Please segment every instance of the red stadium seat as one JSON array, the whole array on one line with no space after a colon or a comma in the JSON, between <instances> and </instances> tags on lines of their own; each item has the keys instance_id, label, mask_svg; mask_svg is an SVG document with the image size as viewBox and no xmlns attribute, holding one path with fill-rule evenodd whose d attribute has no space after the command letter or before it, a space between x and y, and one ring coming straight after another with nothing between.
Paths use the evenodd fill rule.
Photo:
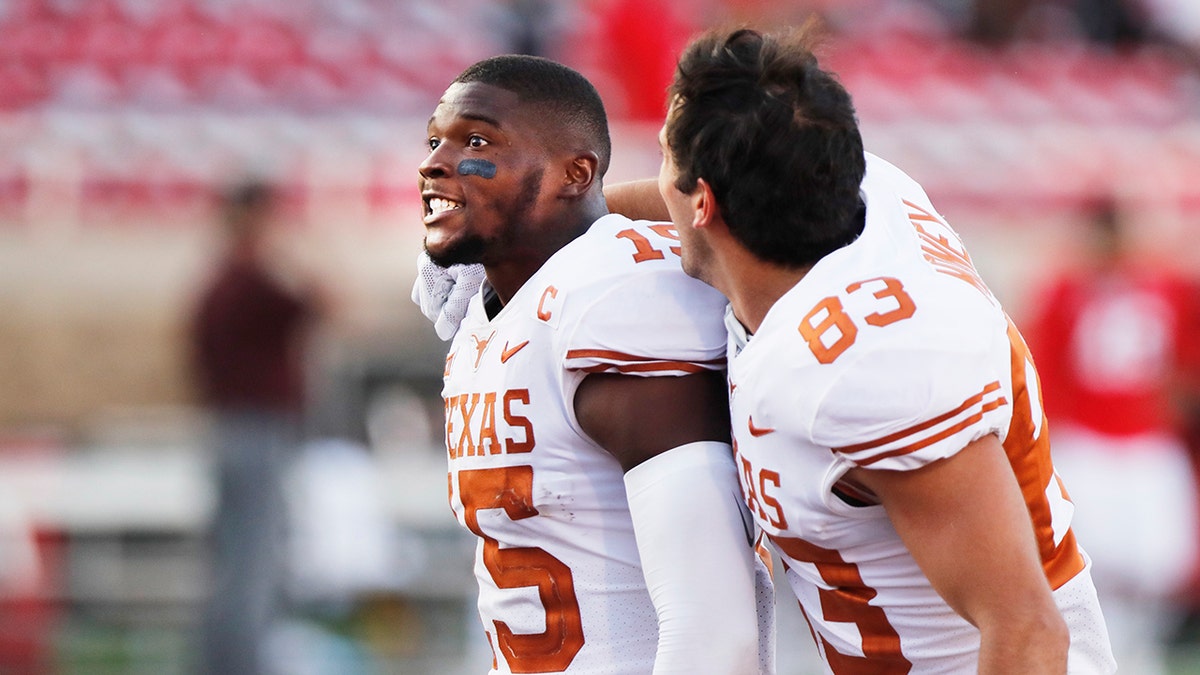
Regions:
<instances>
[{"instance_id":1,"label":"red stadium seat","mask_svg":"<svg viewBox=\"0 0 1200 675\"><path fill-rule=\"evenodd\" d=\"M149 29L149 48L151 58L156 62L184 69L223 63L228 50L229 34L217 23L196 18L189 18L181 21L168 20L159 22Z\"/></svg>"},{"instance_id":2,"label":"red stadium seat","mask_svg":"<svg viewBox=\"0 0 1200 675\"><path fill-rule=\"evenodd\" d=\"M227 61L255 71L261 76L269 76L300 61L302 51L300 42L290 29L280 23L253 17L225 27L228 32L224 55Z\"/></svg>"},{"instance_id":3,"label":"red stadium seat","mask_svg":"<svg viewBox=\"0 0 1200 675\"><path fill-rule=\"evenodd\" d=\"M72 41L68 26L65 22L50 17L25 21L7 23L0 34L0 49L6 57L44 64L56 64L75 60L77 53L77 47Z\"/></svg>"},{"instance_id":4,"label":"red stadium seat","mask_svg":"<svg viewBox=\"0 0 1200 675\"><path fill-rule=\"evenodd\" d=\"M7 61L0 63L0 110L9 111L30 107L45 100L50 95L50 86L46 76L46 69L41 66L18 61Z\"/></svg>"},{"instance_id":5,"label":"red stadium seat","mask_svg":"<svg viewBox=\"0 0 1200 675\"><path fill-rule=\"evenodd\" d=\"M151 52L149 48L149 37L143 28L125 20L113 18L86 24L81 36L80 55L81 60L113 67L124 67L151 62Z\"/></svg>"}]
</instances>

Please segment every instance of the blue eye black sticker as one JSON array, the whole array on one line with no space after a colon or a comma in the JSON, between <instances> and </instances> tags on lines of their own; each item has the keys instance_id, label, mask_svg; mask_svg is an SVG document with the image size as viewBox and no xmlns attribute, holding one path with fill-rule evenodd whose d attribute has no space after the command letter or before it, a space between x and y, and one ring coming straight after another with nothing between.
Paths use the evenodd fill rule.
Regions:
<instances>
[{"instance_id":1,"label":"blue eye black sticker","mask_svg":"<svg viewBox=\"0 0 1200 675\"><path fill-rule=\"evenodd\" d=\"M463 160L458 164L457 171L459 175L477 175L486 179L491 179L495 177L497 170L495 163L482 159L472 158Z\"/></svg>"}]
</instances>

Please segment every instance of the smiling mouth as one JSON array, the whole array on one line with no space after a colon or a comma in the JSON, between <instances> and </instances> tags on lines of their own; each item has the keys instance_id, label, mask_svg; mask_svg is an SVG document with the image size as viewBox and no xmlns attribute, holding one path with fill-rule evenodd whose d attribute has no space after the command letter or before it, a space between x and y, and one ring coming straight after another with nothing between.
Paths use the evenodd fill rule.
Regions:
<instances>
[{"instance_id":1,"label":"smiling mouth","mask_svg":"<svg viewBox=\"0 0 1200 675\"><path fill-rule=\"evenodd\" d=\"M427 205L428 215L435 216L445 212L461 209L463 204L448 199L435 197L428 200Z\"/></svg>"}]
</instances>

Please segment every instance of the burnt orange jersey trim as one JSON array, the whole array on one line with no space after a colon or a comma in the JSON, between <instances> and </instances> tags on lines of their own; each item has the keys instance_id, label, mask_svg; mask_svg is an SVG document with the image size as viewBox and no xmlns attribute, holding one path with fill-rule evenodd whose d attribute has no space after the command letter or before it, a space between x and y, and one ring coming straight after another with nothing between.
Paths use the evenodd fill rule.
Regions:
<instances>
[{"instance_id":1,"label":"burnt orange jersey trim","mask_svg":"<svg viewBox=\"0 0 1200 675\"><path fill-rule=\"evenodd\" d=\"M700 361L682 361L655 359L611 350L595 349L578 349L567 351L566 359L598 359L608 362L578 369L590 373L606 372L635 373L678 371L689 373L696 373L713 370L719 370L725 366L725 357Z\"/></svg>"},{"instance_id":2,"label":"burnt orange jersey trim","mask_svg":"<svg viewBox=\"0 0 1200 675\"><path fill-rule=\"evenodd\" d=\"M868 450L891 444L924 431L962 414L971 408L981 403L986 396L1000 390L1000 384L997 380L984 387L982 391L964 401L961 405L946 413L878 439L844 447L834 448L835 452L846 454ZM981 406L980 411L942 431L913 443L858 462L862 467L886 458L909 453L928 446L950 436L982 419L982 415L1008 403L1002 396Z\"/></svg>"},{"instance_id":3,"label":"burnt orange jersey trim","mask_svg":"<svg viewBox=\"0 0 1200 675\"><path fill-rule=\"evenodd\" d=\"M609 372L634 373L671 371L682 371L690 374L714 370L691 362L677 362L666 361L662 362L656 362L625 364L610 363L591 366L579 369L584 372L591 373Z\"/></svg>"},{"instance_id":4,"label":"burnt orange jersey trim","mask_svg":"<svg viewBox=\"0 0 1200 675\"><path fill-rule=\"evenodd\" d=\"M861 466L868 466L884 459L914 452L949 437L970 426L982 420L984 414L1007 404L1005 397L999 398L983 405L980 411L938 433L911 444L856 462Z\"/></svg>"},{"instance_id":5,"label":"burnt orange jersey trim","mask_svg":"<svg viewBox=\"0 0 1200 675\"><path fill-rule=\"evenodd\" d=\"M1050 486L1056 487L1069 500L1065 488L1053 469L1049 436L1046 432L1048 422L1041 405L1034 406L1030 398L1036 395L1036 390L1031 390L1027 376L1036 372L1026 369L1033 362L1027 346L1011 319L1008 324L1008 334L1011 347L1011 363L1014 401L1014 413L1004 446L1023 494L1032 522L1045 573L1052 588L1057 589L1077 575L1086 565L1072 530L1068 529L1057 546L1054 541L1054 514L1045 492ZM1034 419L1035 408L1041 418Z\"/></svg>"},{"instance_id":6,"label":"burnt orange jersey trim","mask_svg":"<svg viewBox=\"0 0 1200 675\"><path fill-rule=\"evenodd\" d=\"M676 362L662 359L658 359L611 350L597 349L576 349L567 351L566 358L570 359L583 358L600 358L615 361L646 362ZM723 356L719 358L697 361L691 361L685 362L715 366L723 366L726 360Z\"/></svg>"}]
</instances>

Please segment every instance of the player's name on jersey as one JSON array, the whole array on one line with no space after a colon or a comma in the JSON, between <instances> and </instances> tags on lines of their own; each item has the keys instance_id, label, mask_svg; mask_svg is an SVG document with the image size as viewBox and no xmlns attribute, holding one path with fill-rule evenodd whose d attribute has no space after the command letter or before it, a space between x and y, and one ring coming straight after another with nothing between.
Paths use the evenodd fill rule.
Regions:
<instances>
[{"instance_id":1,"label":"player's name on jersey","mask_svg":"<svg viewBox=\"0 0 1200 675\"><path fill-rule=\"evenodd\" d=\"M457 394L444 398L446 426L445 430L446 446L451 459L474 456L523 453L532 451L535 441L533 425L528 417L520 413L530 406L530 393L528 389L512 389L501 392L478 392Z\"/></svg>"}]
</instances>

